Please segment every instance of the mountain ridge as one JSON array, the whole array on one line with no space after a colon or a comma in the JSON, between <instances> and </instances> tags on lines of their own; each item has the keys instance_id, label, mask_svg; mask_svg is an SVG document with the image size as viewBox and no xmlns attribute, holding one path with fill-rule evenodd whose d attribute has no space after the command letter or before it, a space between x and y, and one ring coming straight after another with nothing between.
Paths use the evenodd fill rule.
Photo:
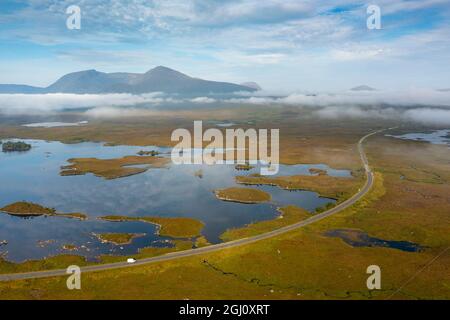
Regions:
<instances>
[{"instance_id":1,"label":"mountain ridge","mask_svg":"<svg viewBox=\"0 0 450 320\"><path fill-rule=\"evenodd\" d=\"M376 91L376 89L371 87L367 85L361 85L354 87L349 90L353 91Z\"/></svg>"},{"instance_id":2,"label":"mountain ridge","mask_svg":"<svg viewBox=\"0 0 450 320\"><path fill-rule=\"evenodd\" d=\"M0 84L0 93L21 93L25 94L40 93L59 93L92 94L123 93L140 94L154 92L162 92L171 94L192 95L229 94L235 92L243 91L252 92L258 89L247 86L226 82L212 81L191 77L185 74L170 68L162 66L158 66L143 73L130 73L122 72L108 73L102 72L92 69L65 74L52 84L45 88L22 85Z\"/></svg>"}]
</instances>

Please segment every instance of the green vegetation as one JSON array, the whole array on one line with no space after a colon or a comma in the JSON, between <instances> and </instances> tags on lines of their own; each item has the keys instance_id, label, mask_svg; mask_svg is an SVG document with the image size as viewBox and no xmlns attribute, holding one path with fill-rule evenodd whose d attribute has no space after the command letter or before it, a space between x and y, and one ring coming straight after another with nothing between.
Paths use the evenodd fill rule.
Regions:
<instances>
[{"instance_id":1,"label":"green vegetation","mask_svg":"<svg viewBox=\"0 0 450 320\"><path fill-rule=\"evenodd\" d=\"M335 206L335 204L331 202L329 202L324 205L324 206L316 208L315 211L317 213L325 212L325 211L329 210Z\"/></svg>"},{"instance_id":2,"label":"green vegetation","mask_svg":"<svg viewBox=\"0 0 450 320\"><path fill-rule=\"evenodd\" d=\"M229 241L253 236L275 230L285 226L290 225L305 219L311 216L309 212L301 208L294 206L288 206L277 209L281 214L276 218L271 220L256 222L240 228L230 229L223 233L220 237L223 241Z\"/></svg>"},{"instance_id":3,"label":"green vegetation","mask_svg":"<svg viewBox=\"0 0 450 320\"><path fill-rule=\"evenodd\" d=\"M125 177L145 172L150 168L140 168L126 167L129 166L147 164L152 167L158 168L159 167L163 167L168 163L169 159L167 158L148 156L127 156L119 159L103 159L89 158L69 159L68 161L72 165L63 166L60 173L62 176L81 175L92 173L97 176L107 179L113 179Z\"/></svg>"},{"instance_id":4,"label":"green vegetation","mask_svg":"<svg viewBox=\"0 0 450 320\"><path fill-rule=\"evenodd\" d=\"M2 151L5 152L22 152L30 150L32 146L31 145L21 141L15 142L14 142L9 141L2 144Z\"/></svg>"},{"instance_id":5,"label":"green vegetation","mask_svg":"<svg viewBox=\"0 0 450 320\"><path fill-rule=\"evenodd\" d=\"M306 190L316 192L320 194L323 197L331 198L340 201L347 199L352 195L357 192L357 187L358 187L353 178L333 177L327 175L309 176L299 176L271 177L253 174L249 176L237 176L236 179L237 183L247 185L268 185L277 186L283 189L290 190Z\"/></svg>"},{"instance_id":6,"label":"green vegetation","mask_svg":"<svg viewBox=\"0 0 450 320\"><path fill-rule=\"evenodd\" d=\"M159 152L154 150L148 151L146 151L142 150L137 153L137 154L141 156L156 156L160 154Z\"/></svg>"},{"instance_id":7,"label":"green vegetation","mask_svg":"<svg viewBox=\"0 0 450 320\"><path fill-rule=\"evenodd\" d=\"M162 255L167 254L173 252L182 251L194 248L193 242L188 240L175 239L170 241L171 247L148 247L140 249L138 253L136 254L126 256L108 255L104 255L100 256L101 263L112 263L117 262L124 261L128 258L140 259L153 257Z\"/></svg>"},{"instance_id":8,"label":"green vegetation","mask_svg":"<svg viewBox=\"0 0 450 320\"><path fill-rule=\"evenodd\" d=\"M17 202L6 206L0 209L0 210L6 213L11 215L22 216L30 216L53 215L57 211L53 208L47 208L37 204L29 202L21 201L23 202Z\"/></svg>"},{"instance_id":9,"label":"green vegetation","mask_svg":"<svg viewBox=\"0 0 450 320\"><path fill-rule=\"evenodd\" d=\"M237 164L235 167L236 170L241 171L248 171L254 168L255 167L248 164Z\"/></svg>"},{"instance_id":10,"label":"green vegetation","mask_svg":"<svg viewBox=\"0 0 450 320\"><path fill-rule=\"evenodd\" d=\"M48 216L70 218L82 220L86 220L87 216L82 213L57 213L54 208L47 208L35 203L27 202L23 201L21 202L17 202L6 206L0 209L0 211L10 215L17 216L27 217L36 216L41 216L43 215Z\"/></svg>"},{"instance_id":11,"label":"green vegetation","mask_svg":"<svg viewBox=\"0 0 450 320\"><path fill-rule=\"evenodd\" d=\"M310 168L309 171L311 174L318 175L327 175L327 171L322 169L316 168Z\"/></svg>"},{"instance_id":12,"label":"green vegetation","mask_svg":"<svg viewBox=\"0 0 450 320\"><path fill-rule=\"evenodd\" d=\"M99 234L93 234L102 242L112 243L118 245L129 244L136 238L145 236L145 233L140 233L138 234L134 233L103 233Z\"/></svg>"},{"instance_id":13,"label":"green vegetation","mask_svg":"<svg viewBox=\"0 0 450 320\"><path fill-rule=\"evenodd\" d=\"M195 240L194 246L197 248L204 247L210 245L211 245L206 238L207 237L201 236L199 237Z\"/></svg>"},{"instance_id":14,"label":"green vegetation","mask_svg":"<svg viewBox=\"0 0 450 320\"><path fill-rule=\"evenodd\" d=\"M242 203L251 204L265 202L270 201L272 197L268 193L258 189L246 188L242 188L232 187L226 189L216 190L215 193L216 197L221 200L226 201Z\"/></svg>"},{"instance_id":15,"label":"green vegetation","mask_svg":"<svg viewBox=\"0 0 450 320\"><path fill-rule=\"evenodd\" d=\"M87 215L82 213L56 213L58 214L54 214L51 216L59 217L70 218L72 219L87 220Z\"/></svg>"},{"instance_id":16,"label":"green vegetation","mask_svg":"<svg viewBox=\"0 0 450 320\"><path fill-rule=\"evenodd\" d=\"M99 219L114 222L139 221L158 225L160 227L159 231L159 235L174 238L192 238L200 236L204 225L202 222L192 218L182 218L160 217L138 217L116 216L104 216Z\"/></svg>"},{"instance_id":17,"label":"green vegetation","mask_svg":"<svg viewBox=\"0 0 450 320\"><path fill-rule=\"evenodd\" d=\"M70 251L74 251L78 250L78 247L72 244L66 244L62 246L63 250Z\"/></svg>"},{"instance_id":18,"label":"green vegetation","mask_svg":"<svg viewBox=\"0 0 450 320\"><path fill-rule=\"evenodd\" d=\"M386 299L450 299L450 255L441 253L450 246L449 217L450 172L448 166L450 151L447 147L383 137L379 135L370 138L364 145L372 168L376 173L375 184L370 193L351 207L335 215L298 230L248 245L197 256L130 268L83 274L83 290L67 290L65 277L61 277L0 283L0 298L13 299ZM269 128L280 128L280 162L286 164L309 163L325 163L334 168L352 170L355 179L344 178L326 179L321 176L310 177L317 182L299 182L299 187L309 187L322 195L333 195L344 198L358 190L364 177L356 145L360 137L369 131L396 125L392 121L317 119L308 115L309 109L293 108L262 108L242 105L238 112L225 109L214 110L214 118L241 122L252 121L252 127ZM8 137L32 138L67 141L76 136L86 139L134 145L171 145L170 134L174 128L189 127L194 119L208 119L206 111L177 111L176 115L165 110L141 119L125 119L100 122L81 128L40 129L0 126L0 136ZM343 228L358 229L378 238L414 242L426 247L422 252L412 253L386 248L350 247L340 239L324 237L324 231ZM6 273L67 267L71 264L85 265L84 259L76 256L60 256L22 264L0 263L0 272ZM378 264L382 270L382 290L367 290L367 265ZM188 249L192 242L175 243L175 248L144 248L135 258L164 254L170 251ZM251 231L232 236L229 229L223 239L241 238ZM126 257L102 257L103 261L123 261ZM335 183L342 183L344 195L338 188L333 190ZM404 127L403 131L417 129Z\"/></svg>"}]
</instances>

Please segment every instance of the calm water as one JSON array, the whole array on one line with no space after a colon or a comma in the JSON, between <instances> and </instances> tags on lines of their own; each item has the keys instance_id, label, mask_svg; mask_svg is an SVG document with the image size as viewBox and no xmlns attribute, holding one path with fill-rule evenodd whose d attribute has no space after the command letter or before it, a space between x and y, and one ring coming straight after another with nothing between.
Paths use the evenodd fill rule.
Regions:
<instances>
[{"instance_id":1,"label":"calm water","mask_svg":"<svg viewBox=\"0 0 450 320\"><path fill-rule=\"evenodd\" d=\"M393 137L405 140L421 141L428 142L434 144L445 144L450 146L450 130L437 130L432 132L426 133L410 133L402 135L385 135L388 136Z\"/></svg>"},{"instance_id":2,"label":"calm water","mask_svg":"<svg viewBox=\"0 0 450 320\"><path fill-rule=\"evenodd\" d=\"M66 244L73 244L84 247L71 252L93 258L101 253L127 254L136 252L140 248L148 246L168 246L166 239L155 235L156 227L151 224L136 222L115 223L98 220L97 217L107 215L189 217L198 219L206 223L203 232L210 242L218 243L220 234L229 228L238 227L256 221L271 219L277 215L276 207L293 204L311 211L334 200L319 197L316 193L304 191L288 191L269 186L254 186L272 195L272 202L252 205L219 201L214 195L213 190L237 185L234 179L235 175L245 175L259 172L258 167L248 171L236 171L233 165L184 165L180 166L170 165L166 168L151 169L141 174L114 180L106 180L90 174L83 176L59 176L60 167L67 164L67 159L80 157L113 158L136 154L140 150L157 150L164 153L170 151L164 148L152 147L116 146L111 147L96 143L66 144L34 140L27 140L33 147L30 151L23 153L0 153L0 207L18 201L30 201L49 207L54 207L60 213L81 212L88 214L90 220L84 221L54 217L41 217L26 219L0 214L0 241L7 240L8 244L0 247L0 253L6 254L7 260L16 261L40 258L65 252L61 247ZM110 244L101 244L91 233L116 232L146 233L145 237L135 239L130 245L118 246ZM331 176L350 176L350 172L343 170L333 170L324 165L294 165L280 167L279 175L309 175L309 168L313 167L327 170ZM40 241L53 240L45 245L39 245ZM202 177L195 176L201 169Z\"/></svg>"},{"instance_id":3,"label":"calm water","mask_svg":"<svg viewBox=\"0 0 450 320\"><path fill-rule=\"evenodd\" d=\"M337 229L335 230L331 230L325 233L326 236L331 237L336 237L342 239L346 243L354 247L386 247L400 250L410 252L418 252L423 248L419 245L411 242L405 241L400 241L386 240L373 237L364 232L356 230Z\"/></svg>"}]
</instances>

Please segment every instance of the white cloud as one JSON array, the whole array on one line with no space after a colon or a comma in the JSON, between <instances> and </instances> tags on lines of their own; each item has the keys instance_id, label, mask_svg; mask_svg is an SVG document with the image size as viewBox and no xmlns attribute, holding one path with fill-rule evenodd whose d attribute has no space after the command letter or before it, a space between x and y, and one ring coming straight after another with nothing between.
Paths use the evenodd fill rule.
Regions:
<instances>
[{"instance_id":1,"label":"white cloud","mask_svg":"<svg viewBox=\"0 0 450 320\"><path fill-rule=\"evenodd\" d=\"M429 125L443 125L450 126L450 110L446 109L419 108L421 109L415 109L407 110L404 114L404 118L412 121Z\"/></svg>"},{"instance_id":2,"label":"white cloud","mask_svg":"<svg viewBox=\"0 0 450 320\"><path fill-rule=\"evenodd\" d=\"M198 103L212 103L216 102L216 100L212 98L206 97L199 97L191 99L191 102Z\"/></svg>"},{"instance_id":3,"label":"white cloud","mask_svg":"<svg viewBox=\"0 0 450 320\"><path fill-rule=\"evenodd\" d=\"M372 59L383 56L385 50L381 48L361 48L357 49L335 49L331 50L331 57L336 60L348 61L357 60L363 60Z\"/></svg>"},{"instance_id":4,"label":"white cloud","mask_svg":"<svg viewBox=\"0 0 450 320\"><path fill-rule=\"evenodd\" d=\"M102 95L90 94L66 94L57 93L53 94L0 94L0 113L13 114L35 113L57 111L65 109L71 109L97 107L104 106L129 106L142 103L159 104L166 101L163 97L161 93L152 93L140 95L124 94L106 94Z\"/></svg>"},{"instance_id":5,"label":"white cloud","mask_svg":"<svg viewBox=\"0 0 450 320\"><path fill-rule=\"evenodd\" d=\"M351 91L332 93L322 93L314 94L294 93L287 96L274 98L270 97L253 96L246 98L239 98L229 99L228 102L237 103L266 104L274 103L278 104L319 107L323 107L337 105L349 106L350 105L378 105L385 104L395 106L415 106L419 105L428 106L446 106L450 107L450 92L443 92L431 89L412 88L412 89L400 91L369 91L365 92L359 91Z\"/></svg>"},{"instance_id":6,"label":"white cloud","mask_svg":"<svg viewBox=\"0 0 450 320\"><path fill-rule=\"evenodd\" d=\"M85 113L86 116L97 118L111 118L132 117L139 117L151 114L147 109L130 108L112 107L96 107L96 108L88 110Z\"/></svg>"}]
</instances>

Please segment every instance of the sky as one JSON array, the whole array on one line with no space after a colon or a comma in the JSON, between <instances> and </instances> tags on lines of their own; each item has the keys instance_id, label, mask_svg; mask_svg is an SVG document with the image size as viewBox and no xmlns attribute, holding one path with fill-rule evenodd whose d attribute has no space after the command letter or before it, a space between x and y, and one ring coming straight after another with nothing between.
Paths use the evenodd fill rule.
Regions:
<instances>
[{"instance_id":1,"label":"sky","mask_svg":"<svg viewBox=\"0 0 450 320\"><path fill-rule=\"evenodd\" d=\"M10 83L47 86L66 73L89 69L107 72L145 72L158 65L163 65L194 76L211 80L237 82L255 81L266 90L277 92L340 91L364 84L383 90L405 90L450 88L450 0L374 0L369 2L352 0L303 1L299 0L40 0L0 0L0 83ZM81 30L68 30L66 8L75 4L81 8ZM368 5L378 5L381 10L381 29L367 29Z\"/></svg>"}]
</instances>

